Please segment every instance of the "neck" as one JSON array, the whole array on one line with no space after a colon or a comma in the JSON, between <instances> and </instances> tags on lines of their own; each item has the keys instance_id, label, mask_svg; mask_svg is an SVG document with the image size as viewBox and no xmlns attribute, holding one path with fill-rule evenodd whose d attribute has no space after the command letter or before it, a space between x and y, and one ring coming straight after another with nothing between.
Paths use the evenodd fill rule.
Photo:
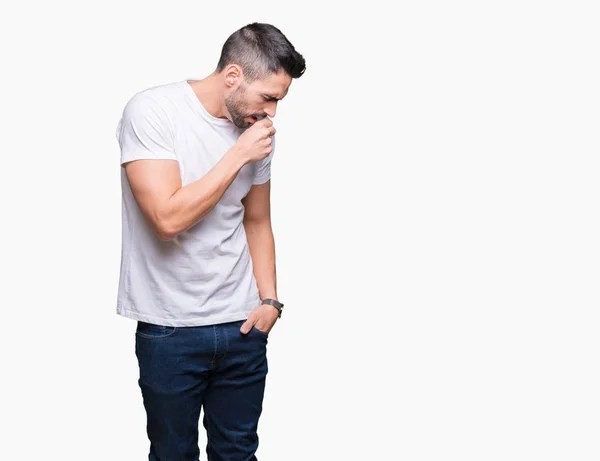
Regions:
<instances>
[{"instance_id":1,"label":"neck","mask_svg":"<svg viewBox=\"0 0 600 461\"><path fill-rule=\"evenodd\" d=\"M194 81L188 81L195 94L209 114L217 118L228 119L224 101L223 91L219 84L220 82L218 74L214 73L202 79Z\"/></svg>"}]
</instances>

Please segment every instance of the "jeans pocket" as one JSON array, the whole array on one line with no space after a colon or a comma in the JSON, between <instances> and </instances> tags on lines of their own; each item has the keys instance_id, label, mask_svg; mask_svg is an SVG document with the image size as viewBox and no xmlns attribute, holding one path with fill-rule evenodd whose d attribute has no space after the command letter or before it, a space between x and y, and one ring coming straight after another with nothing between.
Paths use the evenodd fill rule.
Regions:
<instances>
[{"instance_id":1,"label":"jeans pocket","mask_svg":"<svg viewBox=\"0 0 600 461\"><path fill-rule=\"evenodd\" d=\"M137 325L136 334L140 337L147 339L161 339L166 338L171 336L175 333L177 329L176 327L159 325L138 321Z\"/></svg>"},{"instance_id":2,"label":"jeans pocket","mask_svg":"<svg viewBox=\"0 0 600 461\"><path fill-rule=\"evenodd\" d=\"M268 337L269 333L263 331L259 329L255 326L252 326L251 331L255 332L259 335L261 335L264 337Z\"/></svg>"}]
</instances>

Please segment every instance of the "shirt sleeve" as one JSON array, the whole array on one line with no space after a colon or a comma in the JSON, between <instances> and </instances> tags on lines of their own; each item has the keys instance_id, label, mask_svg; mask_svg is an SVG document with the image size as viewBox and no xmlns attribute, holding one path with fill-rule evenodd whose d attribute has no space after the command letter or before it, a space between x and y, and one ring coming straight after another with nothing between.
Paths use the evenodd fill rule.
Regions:
<instances>
[{"instance_id":1,"label":"shirt sleeve","mask_svg":"<svg viewBox=\"0 0 600 461\"><path fill-rule=\"evenodd\" d=\"M168 115L158 102L144 94L137 94L127 103L117 127L116 137L119 142L121 152L120 161L121 165L133 160L144 159L168 159L177 160L174 150L174 137L171 122Z\"/></svg>"},{"instance_id":2,"label":"shirt sleeve","mask_svg":"<svg viewBox=\"0 0 600 461\"><path fill-rule=\"evenodd\" d=\"M272 138L272 148L271 153L267 157L262 160L258 162L256 173L253 183L253 185L257 185L265 183L271 178L271 162L275 152L275 135Z\"/></svg>"}]
</instances>

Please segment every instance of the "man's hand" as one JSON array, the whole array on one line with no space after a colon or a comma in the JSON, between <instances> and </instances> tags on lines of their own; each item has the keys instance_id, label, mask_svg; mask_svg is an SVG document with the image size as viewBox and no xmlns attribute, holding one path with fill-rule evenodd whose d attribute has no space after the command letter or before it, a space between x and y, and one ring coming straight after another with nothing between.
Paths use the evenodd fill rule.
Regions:
<instances>
[{"instance_id":1,"label":"man's hand","mask_svg":"<svg viewBox=\"0 0 600 461\"><path fill-rule=\"evenodd\" d=\"M268 334L278 319L279 313L275 307L267 304L263 304L256 307L250 314L248 318L241 327L240 330L242 334L247 334L253 326L263 332Z\"/></svg>"},{"instance_id":2,"label":"man's hand","mask_svg":"<svg viewBox=\"0 0 600 461\"><path fill-rule=\"evenodd\" d=\"M258 161L267 157L272 151L272 137L276 132L272 121L268 118L256 122L243 133L238 139L235 146L242 156L249 161Z\"/></svg>"}]
</instances>

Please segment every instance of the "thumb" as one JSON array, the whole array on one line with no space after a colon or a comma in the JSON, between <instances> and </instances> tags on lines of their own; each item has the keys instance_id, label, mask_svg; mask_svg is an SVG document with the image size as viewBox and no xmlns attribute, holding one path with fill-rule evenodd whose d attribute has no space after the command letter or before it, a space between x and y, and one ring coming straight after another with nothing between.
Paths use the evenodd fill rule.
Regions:
<instances>
[{"instance_id":1,"label":"thumb","mask_svg":"<svg viewBox=\"0 0 600 461\"><path fill-rule=\"evenodd\" d=\"M242 334L246 334L250 331L253 326L255 322L253 318L248 318L243 324L240 329L240 330Z\"/></svg>"}]
</instances>

